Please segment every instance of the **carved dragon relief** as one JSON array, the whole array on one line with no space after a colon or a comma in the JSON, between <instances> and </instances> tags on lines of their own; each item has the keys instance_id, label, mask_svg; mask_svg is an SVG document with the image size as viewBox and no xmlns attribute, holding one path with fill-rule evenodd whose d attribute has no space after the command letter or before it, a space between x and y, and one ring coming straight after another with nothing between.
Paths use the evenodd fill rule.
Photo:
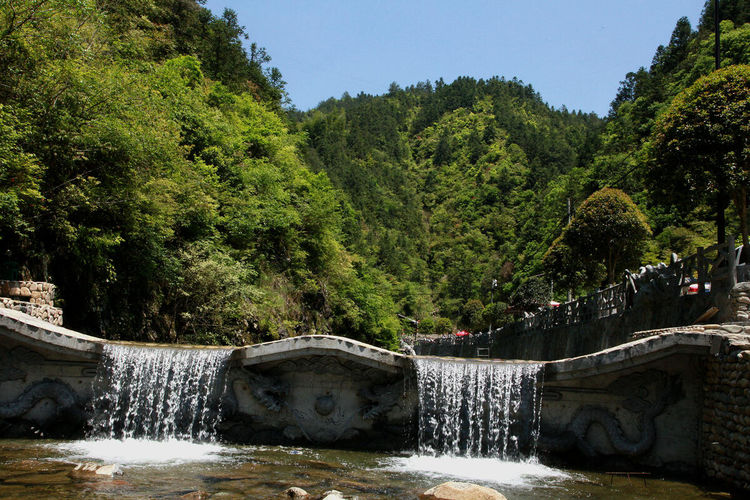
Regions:
<instances>
[{"instance_id":1,"label":"carved dragon relief","mask_svg":"<svg viewBox=\"0 0 750 500\"><path fill-rule=\"evenodd\" d=\"M248 414L237 408L237 391L246 387L255 400L264 406L268 411L279 414L272 419L259 415L253 415L255 421L270 424L280 430L287 437L293 439L303 437L312 442L324 444L354 437L363 430L354 426L358 416L363 421L373 421L384 417L397 403L402 391L402 382L364 387L357 392L362 404L352 409L348 409L340 403L339 398L329 391L316 397L310 407L290 407L288 397L291 390L288 383L267 374L261 375L245 369L233 377L231 384L232 391L231 399L225 404L233 409L227 413L237 412Z\"/></svg>"},{"instance_id":2,"label":"carved dragon relief","mask_svg":"<svg viewBox=\"0 0 750 500\"><path fill-rule=\"evenodd\" d=\"M269 410L277 413L281 411L283 405L286 405L285 400L289 392L289 388L288 384L275 378L258 374L250 371L245 371L244 373L252 395L256 400Z\"/></svg>"},{"instance_id":3,"label":"carved dragon relief","mask_svg":"<svg viewBox=\"0 0 750 500\"><path fill-rule=\"evenodd\" d=\"M399 381L395 383L386 385L378 385L362 388L357 394L367 402L361 409L363 419L368 420L372 420L377 419L385 415L397 404L403 393L403 383Z\"/></svg>"},{"instance_id":4,"label":"carved dragon relief","mask_svg":"<svg viewBox=\"0 0 750 500\"><path fill-rule=\"evenodd\" d=\"M599 453L587 440L587 434L590 427L598 423L605 431L612 448L618 453L629 456L637 456L646 453L654 444L656 437L655 418L663 412L665 408L682 398L682 386L678 375L671 375L659 370L649 370L618 378L603 391L623 397L621 406L636 415L640 436L634 440L627 437L623 431L620 422L612 411L602 406L592 405L581 405L563 430L543 429L539 442L540 449L553 452L561 452L576 448L587 457L596 457Z\"/></svg>"},{"instance_id":5,"label":"carved dragon relief","mask_svg":"<svg viewBox=\"0 0 750 500\"><path fill-rule=\"evenodd\" d=\"M40 354L34 351L21 346L17 346L9 350L0 346L0 382L26 379L27 371L29 365L38 365L44 362L45 358Z\"/></svg>"},{"instance_id":6,"label":"carved dragon relief","mask_svg":"<svg viewBox=\"0 0 750 500\"><path fill-rule=\"evenodd\" d=\"M46 399L54 402L54 410L41 418L37 416L32 423L54 430L73 429L82 428L85 419L81 401L73 389L67 384L57 379L53 380L46 378L30 385L21 394L11 401L0 403L0 418L6 422L14 419L27 420L23 417L29 412L41 401Z\"/></svg>"}]
</instances>

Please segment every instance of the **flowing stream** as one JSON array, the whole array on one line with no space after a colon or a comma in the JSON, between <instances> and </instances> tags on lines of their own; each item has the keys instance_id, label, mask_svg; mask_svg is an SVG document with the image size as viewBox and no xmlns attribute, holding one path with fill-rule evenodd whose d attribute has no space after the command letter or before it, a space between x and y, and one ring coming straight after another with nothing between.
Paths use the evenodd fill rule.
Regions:
<instances>
[{"instance_id":1,"label":"flowing stream","mask_svg":"<svg viewBox=\"0 0 750 500\"><path fill-rule=\"evenodd\" d=\"M213 441L215 437L215 428L218 418L223 375L231 349L186 349L107 344L104 348L94 387L92 433L91 437L98 439L116 439L120 440L139 439L166 441Z\"/></svg>"},{"instance_id":2,"label":"flowing stream","mask_svg":"<svg viewBox=\"0 0 750 500\"><path fill-rule=\"evenodd\" d=\"M474 457L492 457L504 460L517 460L534 456L539 430L540 399L538 388L542 372L540 364L462 361L433 358L416 358L416 365L419 405L419 454L424 455L444 455Z\"/></svg>"},{"instance_id":3,"label":"flowing stream","mask_svg":"<svg viewBox=\"0 0 750 500\"><path fill-rule=\"evenodd\" d=\"M0 440L0 497L25 499L180 498L277 498L287 487L298 486L319 497L332 487L360 500L395 499L413 500L430 487L448 480L466 480L490 486L517 500L562 499L710 499L711 495L689 484L653 479L632 482L595 473L583 473L552 468L524 458L533 456L539 425L540 365L417 359L420 410L419 455L389 454L291 447L226 445L218 442L215 433L226 366L231 351L218 349L186 349L106 345L96 380L92 439L81 441ZM124 476L94 478L71 475L72 463L90 461L124 464Z\"/></svg>"}]
</instances>

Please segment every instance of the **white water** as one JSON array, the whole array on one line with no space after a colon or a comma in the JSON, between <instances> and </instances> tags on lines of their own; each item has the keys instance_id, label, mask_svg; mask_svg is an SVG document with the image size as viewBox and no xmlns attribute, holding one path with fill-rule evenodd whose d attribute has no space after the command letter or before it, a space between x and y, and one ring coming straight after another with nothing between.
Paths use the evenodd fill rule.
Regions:
<instances>
[{"instance_id":1,"label":"white water","mask_svg":"<svg viewBox=\"0 0 750 500\"><path fill-rule=\"evenodd\" d=\"M458 361L430 358L415 359L417 375L419 406L418 438L419 454L422 460L441 454L440 461L453 457L492 457L504 460L519 460L524 457L534 457L539 431L540 400L537 389L537 384L541 375L541 365L528 363L507 363Z\"/></svg>"},{"instance_id":2,"label":"white water","mask_svg":"<svg viewBox=\"0 0 750 500\"><path fill-rule=\"evenodd\" d=\"M438 456L415 455L410 457L389 459L386 463L386 470L418 473L435 477L452 477L463 480L483 483L497 483L505 486L520 487L530 487L538 484L542 481L547 484L560 480L569 479L570 475L560 470L547 467L532 460L515 462L498 460L497 458L482 458Z\"/></svg>"},{"instance_id":3,"label":"white water","mask_svg":"<svg viewBox=\"0 0 750 500\"><path fill-rule=\"evenodd\" d=\"M223 459L232 449L216 443L199 443L181 440L166 440L160 441L141 439L97 439L68 442L55 446L69 454L68 458L75 460L97 460L107 463L117 463L123 465L157 464L164 465L175 465L190 462L209 462L214 463Z\"/></svg>"},{"instance_id":4,"label":"white water","mask_svg":"<svg viewBox=\"0 0 750 500\"><path fill-rule=\"evenodd\" d=\"M134 346L105 344L94 390L94 412L91 437L100 440L123 440L125 444L137 439L153 440L168 442L197 440L210 442L214 440L216 425L219 414L220 383L231 349L188 349Z\"/></svg>"}]
</instances>

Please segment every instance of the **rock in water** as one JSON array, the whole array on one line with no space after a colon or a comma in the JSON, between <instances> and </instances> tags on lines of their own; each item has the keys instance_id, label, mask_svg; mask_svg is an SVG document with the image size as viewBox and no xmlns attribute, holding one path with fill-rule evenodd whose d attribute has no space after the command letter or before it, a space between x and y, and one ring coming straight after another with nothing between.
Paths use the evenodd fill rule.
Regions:
<instances>
[{"instance_id":1,"label":"rock in water","mask_svg":"<svg viewBox=\"0 0 750 500\"><path fill-rule=\"evenodd\" d=\"M285 498L304 499L309 498L309 494L303 489L298 487L290 487L282 493L281 498Z\"/></svg>"},{"instance_id":2,"label":"rock in water","mask_svg":"<svg viewBox=\"0 0 750 500\"><path fill-rule=\"evenodd\" d=\"M204 500L209 498L210 496L207 491L201 490L196 490L198 491L193 491L182 495L176 498L183 500Z\"/></svg>"},{"instance_id":3,"label":"rock in water","mask_svg":"<svg viewBox=\"0 0 750 500\"><path fill-rule=\"evenodd\" d=\"M426 491L418 496L420 500L507 500L505 496L493 489L475 484L462 482L445 482Z\"/></svg>"},{"instance_id":4,"label":"rock in water","mask_svg":"<svg viewBox=\"0 0 750 500\"><path fill-rule=\"evenodd\" d=\"M112 477L115 475L122 475L123 473L121 467L117 464L102 465L88 462L78 464L71 472L71 475Z\"/></svg>"},{"instance_id":5,"label":"rock in water","mask_svg":"<svg viewBox=\"0 0 750 500\"><path fill-rule=\"evenodd\" d=\"M321 500L345 500L345 498L341 492L337 490L331 490L325 492Z\"/></svg>"}]
</instances>

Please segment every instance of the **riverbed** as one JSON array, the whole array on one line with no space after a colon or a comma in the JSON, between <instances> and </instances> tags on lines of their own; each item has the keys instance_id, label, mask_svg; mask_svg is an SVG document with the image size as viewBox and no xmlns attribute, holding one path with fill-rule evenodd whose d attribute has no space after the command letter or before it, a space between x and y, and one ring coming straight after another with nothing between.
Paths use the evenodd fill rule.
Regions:
<instances>
[{"instance_id":1,"label":"riverbed","mask_svg":"<svg viewBox=\"0 0 750 500\"><path fill-rule=\"evenodd\" d=\"M298 486L314 496L333 489L360 499L416 499L418 494L437 484L451 480L472 482L496 489L510 500L533 499L693 499L726 498L722 493L709 491L693 484L651 476L630 477L549 467L532 460L521 462L504 462L497 459L481 459L392 454L304 448L224 445L216 443L193 443L182 441L107 440L69 441L34 440L0 440L0 499L45 498L68 499L151 498L159 499L176 498L185 495L203 498L273 498L291 486ZM69 472L80 462L119 463L124 474L110 478L72 477Z\"/></svg>"}]
</instances>

